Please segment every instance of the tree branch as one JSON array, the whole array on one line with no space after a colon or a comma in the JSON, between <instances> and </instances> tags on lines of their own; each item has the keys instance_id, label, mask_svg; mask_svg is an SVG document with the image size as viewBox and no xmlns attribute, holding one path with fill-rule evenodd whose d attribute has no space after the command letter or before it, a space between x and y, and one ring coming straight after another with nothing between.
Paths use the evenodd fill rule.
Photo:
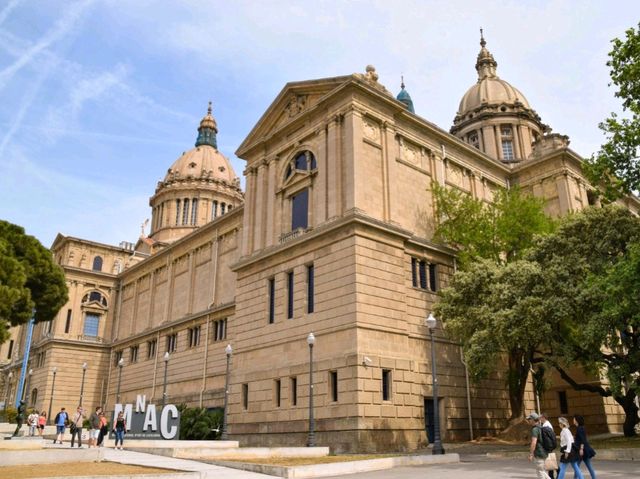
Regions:
<instances>
[{"instance_id":1,"label":"tree branch","mask_svg":"<svg viewBox=\"0 0 640 479\"><path fill-rule=\"evenodd\" d=\"M586 391L596 393L604 397L612 397L612 391L608 388L606 389L601 386L597 386L590 384L581 384L574 380L563 368L556 364L553 364L554 368L558 371L563 380L573 387L573 389L580 391Z\"/></svg>"}]
</instances>

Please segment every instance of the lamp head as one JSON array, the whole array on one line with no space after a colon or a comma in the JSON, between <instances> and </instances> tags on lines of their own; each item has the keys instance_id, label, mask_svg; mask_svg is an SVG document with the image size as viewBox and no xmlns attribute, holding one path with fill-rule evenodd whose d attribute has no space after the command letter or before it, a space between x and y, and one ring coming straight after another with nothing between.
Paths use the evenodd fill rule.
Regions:
<instances>
[{"instance_id":1,"label":"lamp head","mask_svg":"<svg viewBox=\"0 0 640 479\"><path fill-rule=\"evenodd\" d=\"M432 313L431 312L427 318L426 318L425 322L427 327L431 330L435 329L437 322L436 318L434 317Z\"/></svg>"},{"instance_id":2,"label":"lamp head","mask_svg":"<svg viewBox=\"0 0 640 479\"><path fill-rule=\"evenodd\" d=\"M82 369L85 370L86 370L88 366L86 362L85 361L82 365Z\"/></svg>"},{"instance_id":3,"label":"lamp head","mask_svg":"<svg viewBox=\"0 0 640 479\"><path fill-rule=\"evenodd\" d=\"M11 370L8 375L9 378L12 378L13 377L13 373Z\"/></svg>"},{"instance_id":4,"label":"lamp head","mask_svg":"<svg viewBox=\"0 0 640 479\"><path fill-rule=\"evenodd\" d=\"M170 357L168 350L167 353L166 351L163 357L163 359L165 363L169 361L169 357Z\"/></svg>"},{"instance_id":5,"label":"lamp head","mask_svg":"<svg viewBox=\"0 0 640 479\"><path fill-rule=\"evenodd\" d=\"M118 366L121 368L123 367L124 363L124 362L123 358L120 358L118 362Z\"/></svg>"},{"instance_id":6,"label":"lamp head","mask_svg":"<svg viewBox=\"0 0 640 479\"><path fill-rule=\"evenodd\" d=\"M55 374L57 373L57 367L53 367L52 371L54 375Z\"/></svg>"},{"instance_id":7,"label":"lamp head","mask_svg":"<svg viewBox=\"0 0 640 479\"><path fill-rule=\"evenodd\" d=\"M232 354L233 350L232 346L229 344L228 344L225 349L225 352L227 356L230 356Z\"/></svg>"},{"instance_id":8,"label":"lamp head","mask_svg":"<svg viewBox=\"0 0 640 479\"><path fill-rule=\"evenodd\" d=\"M310 332L307 338L307 341L308 345L312 347L315 343L315 337L312 331L311 334Z\"/></svg>"},{"instance_id":9,"label":"lamp head","mask_svg":"<svg viewBox=\"0 0 640 479\"><path fill-rule=\"evenodd\" d=\"M33 374L33 369L30 368L28 371L28 374L31 375Z\"/></svg>"}]
</instances>

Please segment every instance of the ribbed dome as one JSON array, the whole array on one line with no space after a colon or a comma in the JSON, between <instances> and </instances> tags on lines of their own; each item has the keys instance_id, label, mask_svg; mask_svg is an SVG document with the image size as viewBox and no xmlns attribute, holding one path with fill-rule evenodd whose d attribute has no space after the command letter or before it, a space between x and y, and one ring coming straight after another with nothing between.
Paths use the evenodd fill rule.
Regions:
<instances>
[{"instance_id":1,"label":"ribbed dome","mask_svg":"<svg viewBox=\"0 0 640 479\"><path fill-rule=\"evenodd\" d=\"M231 185L237 184L237 177L228 159L212 146L206 145L202 145L187 151L181 157L177 159L169 169L164 179L164 182L170 182L173 180L189 178L200 179L216 179L221 180Z\"/></svg>"},{"instance_id":2,"label":"ribbed dome","mask_svg":"<svg viewBox=\"0 0 640 479\"><path fill-rule=\"evenodd\" d=\"M487 76L481 79L464 94L458 108L458 115L463 115L483 106L499 105L506 104L511 106L518 104L527 109L531 109L527 100L521 92L506 81L496 76L492 77Z\"/></svg>"}]
</instances>

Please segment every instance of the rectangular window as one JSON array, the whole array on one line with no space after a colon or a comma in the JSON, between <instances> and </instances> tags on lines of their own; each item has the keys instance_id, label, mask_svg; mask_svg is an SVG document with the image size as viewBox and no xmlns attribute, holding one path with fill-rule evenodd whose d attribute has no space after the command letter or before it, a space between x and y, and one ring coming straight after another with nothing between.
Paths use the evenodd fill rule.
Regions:
<instances>
[{"instance_id":1,"label":"rectangular window","mask_svg":"<svg viewBox=\"0 0 640 479\"><path fill-rule=\"evenodd\" d=\"M271 325L275 322L275 278L270 278L268 281L268 320Z\"/></svg>"},{"instance_id":2,"label":"rectangular window","mask_svg":"<svg viewBox=\"0 0 640 479\"><path fill-rule=\"evenodd\" d=\"M195 347L199 345L200 341L201 326L195 326L197 327L189 328L188 331L188 339L189 347L191 348Z\"/></svg>"},{"instance_id":3,"label":"rectangular window","mask_svg":"<svg viewBox=\"0 0 640 479\"><path fill-rule=\"evenodd\" d=\"M391 394L392 374L391 370L383 369L382 372L382 401L391 401Z\"/></svg>"},{"instance_id":4,"label":"rectangular window","mask_svg":"<svg viewBox=\"0 0 640 479\"><path fill-rule=\"evenodd\" d=\"M337 371L329 371L329 383L330 397L332 402L338 402L338 375Z\"/></svg>"},{"instance_id":5,"label":"rectangular window","mask_svg":"<svg viewBox=\"0 0 640 479\"><path fill-rule=\"evenodd\" d=\"M87 314L85 318L84 328L83 333L85 336L94 337L98 337L99 325L99 316L92 314Z\"/></svg>"},{"instance_id":6,"label":"rectangular window","mask_svg":"<svg viewBox=\"0 0 640 479\"><path fill-rule=\"evenodd\" d=\"M227 325L227 318L213 322L213 331L212 338L213 342L214 342L226 339Z\"/></svg>"},{"instance_id":7,"label":"rectangular window","mask_svg":"<svg viewBox=\"0 0 640 479\"><path fill-rule=\"evenodd\" d=\"M307 265L307 313L310 314L314 312L314 265Z\"/></svg>"},{"instance_id":8,"label":"rectangular window","mask_svg":"<svg viewBox=\"0 0 640 479\"><path fill-rule=\"evenodd\" d=\"M12 357L13 350L14 344L14 340L10 340L9 342L9 346L8 350L7 359L11 359Z\"/></svg>"},{"instance_id":9,"label":"rectangular window","mask_svg":"<svg viewBox=\"0 0 640 479\"><path fill-rule=\"evenodd\" d=\"M412 283L413 287L417 288L418 286L418 260L412 256L411 260L412 276Z\"/></svg>"},{"instance_id":10,"label":"rectangular window","mask_svg":"<svg viewBox=\"0 0 640 479\"><path fill-rule=\"evenodd\" d=\"M422 261L419 261L419 285L421 289L427 289L427 278L426 267L426 263L424 260L420 260Z\"/></svg>"},{"instance_id":11,"label":"rectangular window","mask_svg":"<svg viewBox=\"0 0 640 479\"><path fill-rule=\"evenodd\" d=\"M135 346L130 347L130 361L131 363L135 363L138 361L138 357L139 345L135 345Z\"/></svg>"},{"instance_id":12,"label":"rectangular window","mask_svg":"<svg viewBox=\"0 0 640 479\"><path fill-rule=\"evenodd\" d=\"M429 288L431 291L436 292L438 288L437 268L437 264L430 263L429 266Z\"/></svg>"},{"instance_id":13,"label":"rectangular window","mask_svg":"<svg viewBox=\"0 0 640 479\"><path fill-rule=\"evenodd\" d=\"M178 199L176 201L176 211L175 224L176 226L179 225L180 215L180 209L181 201L182 200Z\"/></svg>"},{"instance_id":14,"label":"rectangular window","mask_svg":"<svg viewBox=\"0 0 640 479\"><path fill-rule=\"evenodd\" d=\"M218 214L217 210L218 206L218 202L214 200L212 203L212 219L214 219L216 218Z\"/></svg>"},{"instance_id":15,"label":"rectangular window","mask_svg":"<svg viewBox=\"0 0 640 479\"><path fill-rule=\"evenodd\" d=\"M566 391L558 391L558 396L560 413L563 414L568 414L569 412L567 397Z\"/></svg>"},{"instance_id":16,"label":"rectangular window","mask_svg":"<svg viewBox=\"0 0 640 479\"><path fill-rule=\"evenodd\" d=\"M275 407L280 408L281 406L281 381L282 380L279 379L275 380L274 388L274 391Z\"/></svg>"},{"instance_id":17,"label":"rectangular window","mask_svg":"<svg viewBox=\"0 0 640 479\"><path fill-rule=\"evenodd\" d=\"M242 401L243 409L246 410L248 409L248 395L249 391L247 382L246 384L242 384Z\"/></svg>"},{"instance_id":18,"label":"rectangular window","mask_svg":"<svg viewBox=\"0 0 640 479\"><path fill-rule=\"evenodd\" d=\"M287 319L293 319L294 299L294 275L293 271L287 273Z\"/></svg>"},{"instance_id":19,"label":"rectangular window","mask_svg":"<svg viewBox=\"0 0 640 479\"><path fill-rule=\"evenodd\" d=\"M514 159L513 148L513 144L512 140L502 140L502 144L503 160L508 160L506 161L512 160Z\"/></svg>"},{"instance_id":20,"label":"rectangular window","mask_svg":"<svg viewBox=\"0 0 640 479\"><path fill-rule=\"evenodd\" d=\"M308 225L308 189L304 189L291 197L292 210L291 208L292 216L292 223L291 230L294 231L299 228L303 229L307 229Z\"/></svg>"},{"instance_id":21,"label":"rectangular window","mask_svg":"<svg viewBox=\"0 0 640 479\"><path fill-rule=\"evenodd\" d=\"M72 316L72 310L68 308L67 313L65 325L65 334L68 334L70 331Z\"/></svg>"},{"instance_id":22,"label":"rectangular window","mask_svg":"<svg viewBox=\"0 0 640 479\"><path fill-rule=\"evenodd\" d=\"M187 225L188 224L189 214L189 199L185 198L183 201L182 223L183 225Z\"/></svg>"},{"instance_id":23,"label":"rectangular window","mask_svg":"<svg viewBox=\"0 0 640 479\"><path fill-rule=\"evenodd\" d=\"M197 198L192 200L191 213L191 224L196 226L197 222L198 206L198 202Z\"/></svg>"},{"instance_id":24,"label":"rectangular window","mask_svg":"<svg viewBox=\"0 0 640 479\"><path fill-rule=\"evenodd\" d=\"M45 332L47 335L51 334L53 327L54 320L50 320L52 321L47 321L44 326Z\"/></svg>"},{"instance_id":25,"label":"rectangular window","mask_svg":"<svg viewBox=\"0 0 640 479\"><path fill-rule=\"evenodd\" d=\"M170 353L172 353L176 351L177 345L177 333L175 333L167 336L166 340L167 342L166 346L166 351Z\"/></svg>"},{"instance_id":26,"label":"rectangular window","mask_svg":"<svg viewBox=\"0 0 640 479\"><path fill-rule=\"evenodd\" d=\"M116 366L117 367L120 361L123 357L123 352L121 349L120 351L116 351L114 355L114 366Z\"/></svg>"},{"instance_id":27,"label":"rectangular window","mask_svg":"<svg viewBox=\"0 0 640 479\"><path fill-rule=\"evenodd\" d=\"M290 399L292 407L297 405L297 377L291 377L290 380Z\"/></svg>"},{"instance_id":28,"label":"rectangular window","mask_svg":"<svg viewBox=\"0 0 640 479\"><path fill-rule=\"evenodd\" d=\"M147 342L147 354L148 352L147 358L150 359L154 358L156 354L157 341L158 340L154 339Z\"/></svg>"}]
</instances>

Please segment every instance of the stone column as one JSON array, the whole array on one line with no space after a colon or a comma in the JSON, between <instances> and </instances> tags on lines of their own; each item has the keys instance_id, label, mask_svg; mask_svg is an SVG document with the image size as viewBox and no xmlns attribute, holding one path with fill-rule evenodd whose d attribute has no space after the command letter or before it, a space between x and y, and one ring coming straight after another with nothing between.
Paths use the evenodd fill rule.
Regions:
<instances>
[{"instance_id":1,"label":"stone column","mask_svg":"<svg viewBox=\"0 0 640 479\"><path fill-rule=\"evenodd\" d=\"M327 123L327 154L324 168L326 168L329 180L327 183L326 193L327 201L327 214L329 218L335 217L341 215L343 211L343 197L344 193L342 188L343 178L342 164L343 160L341 148L341 127L343 119L340 115L337 115Z\"/></svg>"},{"instance_id":2,"label":"stone column","mask_svg":"<svg viewBox=\"0 0 640 479\"><path fill-rule=\"evenodd\" d=\"M242 244L241 255L249 255L252 251L253 238L251 234L253 230L253 217L255 210L255 200L254 185L256 178L255 174L256 172L254 167L248 167L245 172L246 180L245 208L244 210L242 236Z\"/></svg>"},{"instance_id":3,"label":"stone column","mask_svg":"<svg viewBox=\"0 0 640 479\"><path fill-rule=\"evenodd\" d=\"M266 199L266 226L265 247L271 246L277 243L276 234L276 220L275 215L277 198L276 197L276 185L278 180L277 176L278 164L278 157L274 157L267 163L267 176Z\"/></svg>"},{"instance_id":4,"label":"stone column","mask_svg":"<svg viewBox=\"0 0 640 479\"><path fill-rule=\"evenodd\" d=\"M253 201L254 214L253 215L253 239L252 252L263 248L263 239L265 235L264 227L264 220L266 213L265 209L266 199L266 189L265 185L266 179L266 159L261 159L256 166L256 173L254 177L254 189L255 195Z\"/></svg>"},{"instance_id":5,"label":"stone column","mask_svg":"<svg viewBox=\"0 0 640 479\"><path fill-rule=\"evenodd\" d=\"M314 212L313 210L314 227L326 221L327 217L327 205L328 201L327 192L327 187L329 171L327 164L327 125L323 125L316 130L316 137L317 153L316 162L318 171L314 181L313 189L314 199L313 197Z\"/></svg>"}]
</instances>

